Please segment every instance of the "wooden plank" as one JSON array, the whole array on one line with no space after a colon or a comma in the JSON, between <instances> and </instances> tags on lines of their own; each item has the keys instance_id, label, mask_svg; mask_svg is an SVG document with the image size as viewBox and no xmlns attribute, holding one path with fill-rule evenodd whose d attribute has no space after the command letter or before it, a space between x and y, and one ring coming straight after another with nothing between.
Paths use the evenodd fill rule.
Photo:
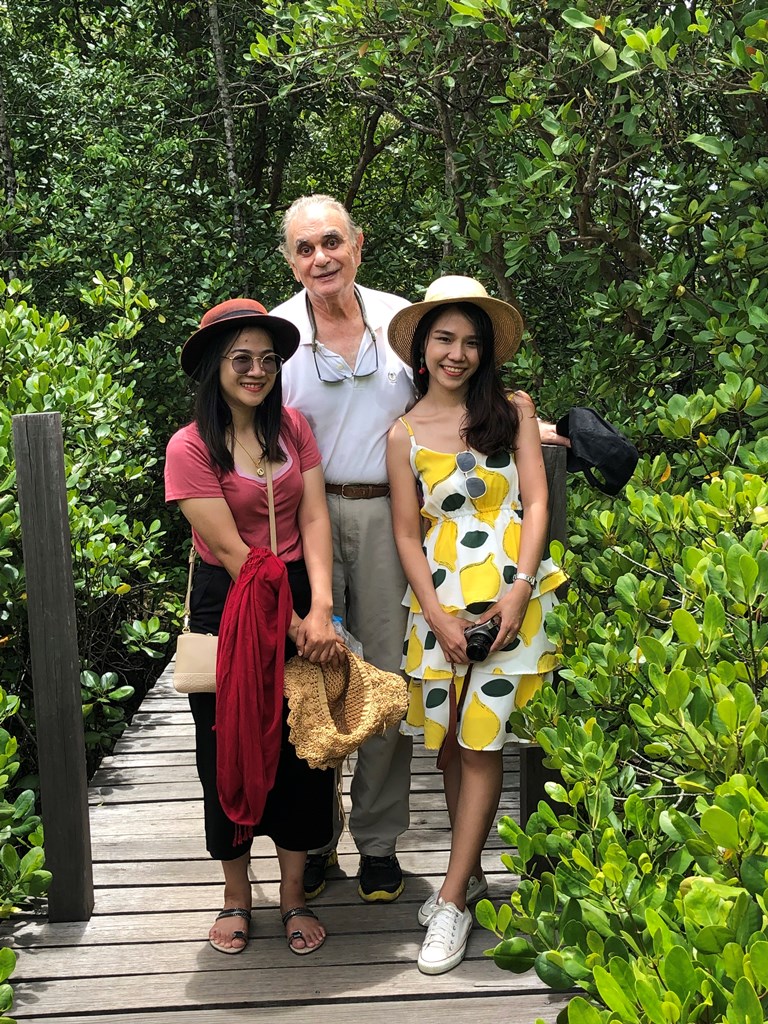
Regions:
<instances>
[{"instance_id":1,"label":"wooden plank","mask_svg":"<svg viewBox=\"0 0 768 1024\"><path fill-rule=\"evenodd\" d=\"M42 816L46 834L46 866L53 874L48 900L51 921L86 920L92 911L93 899L86 765L73 578L61 422L59 413L38 413L13 416L13 431L26 586Z\"/></svg>"},{"instance_id":2,"label":"wooden plank","mask_svg":"<svg viewBox=\"0 0 768 1024\"><path fill-rule=\"evenodd\" d=\"M180 801L202 801L202 788L196 777L191 779L188 770L183 782L178 774L167 779L165 771L159 779L156 772L154 784L144 781L133 785L129 781L108 783L101 778L93 780L89 792L89 800L91 804L113 805L143 803L176 803ZM443 776L433 772L411 775L411 793L443 793ZM504 786L509 791L519 786L519 773L507 772L504 777ZM346 776L343 781L343 793L349 793L351 780ZM121 773L120 778L128 779L128 773Z\"/></svg>"},{"instance_id":3,"label":"wooden plank","mask_svg":"<svg viewBox=\"0 0 768 1024\"><path fill-rule=\"evenodd\" d=\"M20 951L46 948L103 945L108 946L142 943L151 948L167 943L168 930L172 927L174 941L205 944L208 931L221 905L221 886L210 888L207 900L200 892L200 901L191 909L157 909L162 900L156 899L154 909L135 909L124 903L122 913L94 914L89 922L48 925L43 918L16 918L4 927L4 943ZM416 925L416 912L428 894L435 889L438 879L436 875L422 884L409 879L404 893L397 902L389 905L364 904L357 898L355 887L332 884L311 904L333 935L412 932ZM252 934L263 937L283 936L276 903L269 905L254 905ZM497 905L508 900L517 880L511 875L491 875L489 879L489 898Z\"/></svg>"},{"instance_id":4,"label":"wooden plank","mask_svg":"<svg viewBox=\"0 0 768 1024\"><path fill-rule=\"evenodd\" d=\"M183 754L158 751L153 753L141 754L125 754L118 756L111 755L103 759L100 768L94 776L93 785L100 785L102 779L106 781L130 773L132 780L136 782L145 781L171 780L175 777L196 778L194 753ZM434 756L430 758L419 757L411 759L411 775L432 774L442 780L442 773L436 768ZM511 772L519 772L519 749L508 747L504 757L505 769ZM350 778L352 773L345 765L343 772L344 779ZM172 773L166 776L165 771Z\"/></svg>"},{"instance_id":5,"label":"wooden plank","mask_svg":"<svg viewBox=\"0 0 768 1024\"><path fill-rule=\"evenodd\" d=\"M160 838L112 837L93 838L93 864L138 860L142 860L148 863L178 859L209 859L204 844L202 834L189 837L176 837L172 843ZM397 839L397 852L420 851L423 856L433 850L448 849L450 844L450 831L444 823L442 828L427 830L410 829ZM274 856L274 846L269 839L256 837L251 855L253 859ZM493 827L486 843L486 849L502 852L509 848L499 837ZM354 853L354 844L346 834L339 844L340 852Z\"/></svg>"},{"instance_id":6,"label":"wooden plank","mask_svg":"<svg viewBox=\"0 0 768 1024\"><path fill-rule=\"evenodd\" d=\"M101 765L102 769L109 768L130 769L138 767L158 768L170 765L191 766L194 774L195 756L194 751L172 753L160 751L151 750L143 753L122 754L118 756L110 755L103 759Z\"/></svg>"},{"instance_id":7,"label":"wooden plank","mask_svg":"<svg viewBox=\"0 0 768 1024\"><path fill-rule=\"evenodd\" d=\"M252 937L245 954L225 957L204 940L204 931L193 940L162 943L137 943L121 945L118 956L111 946L70 947L39 949L20 952L14 974L14 986L23 982L105 977L114 977L117 963L121 963L121 976L190 973L200 971L223 972L249 970L268 972L277 964L288 969L305 970L307 962L286 950L285 933L280 924L278 911L275 907L271 916L276 925L275 933L264 935L252 928ZM312 969L374 964L415 964L424 935L412 910L409 932L381 932L377 929L365 933L353 928L343 935L329 930L327 942L312 957ZM484 950L495 945L495 936L479 927L471 933L465 960L482 960ZM165 921L165 931L173 924Z\"/></svg>"},{"instance_id":8,"label":"wooden plank","mask_svg":"<svg viewBox=\"0 0 768 1024\"><path fill-rule=\"evenodd\" d=\"M548 1024L554 1024L559 1013L572 996L541 992L534 994L497 995L493 1001L472 994L457 993L449 999L426 999L413 1003L391 1001L335 1003L329 1005L313 1004L311 1010L311 1024L391 1024L398 1020L409 1021L409 1013L422 1024L477 1024L492 1017L508 1024L529 1024L538 1017ZM232 1007L225 1010L195 1009L195 1024L254 1024L253 1009ZM104 1016L56 1016L57 1024L107 1024L138 1024L135 1013ZM140 1024L188 1024L189 1010L142 1013ZM307 1006L282 1006L279 1011L279 1021L283 1024L308 1024ZM25 1024L50 1024L51 1017L24 1017ZM263 1011L259 1019L269 1020Z\"/></svg>"},{"instance_id":9,"label":"wooden plank","mask_svg":"<svg viewBox=\"0 0 768 1024\"><path fill-rule=\"evenodd\" d=\"M345 1002L344 993L354 993L356 1000L388 999L396 991L402 999L443 997L452 998L481 987L486 994L505 995L515 991L528 994L543 990L543 985L534 974L515 975L501 971L487 959L465 961L447 974L432 976L421 974L413 964L367 964L362 971L359 965L335 967L324 970L318 966L310 967L307 958L300 961L306 969L295 969L295 960L285 945L279 943L266 986L264 971L252 968L226 971L226 984L222 983L220 969L163 974L162 984L148 985L143 975L115 976L88 979L87 992L79 979L50 980L44 985L46 1003L58 1013L80 1013L86 1000L90 1014L126 1011L136 1014L176 1008L276 1007L287 1005ZM16 1016L22 1021L26 1012L35 1010L39 992L39 982L14 983ZM317 964L319 953L311 961Z\"/></svg>"},{"instance_id":10,"label":"wooden plank","mask_svg":"<svg viewBox=\"0 0 768 1024\"><path fill-rule=\"evenodd\" d=\"M206 884L175 886L133 886L96 888L94 915L183 911L194 911L204 909L214 912L221 908L224 879ZM357 878L353 875L331 880L316 906L322 906L329 903L363 907L357 892ZM421 903L437 888L443 877L443 872L437 870L433 872L430 863L421 874L405 877L408 900ZM253 883L253 901L259 905L266 903L277 906L279 899L279 888L276 881L264 881L255 876ZM497 874L488 873L494 883L493 894L507 897L519 880L496 864ZM381 912L386 913L391 908L385 904ZM494 886L498 880L500 892ZM402 896L396 905L401 905Z\"/></svg>"},{"instance_id":11,"label":"wooden plank","mask_svg":"<svg viewBox=\"0 0 768 1024\"><path fill-rule=\"evenodd\" d=\"M157 814L141 817L123 815L105 816L118 808L93 807L92 811L102 835L111 834L112 838L135 839L139 836L145 836L149 839L165 838L168 842L174 842L178 839L195 839L202 835L202 817L195 805L179 804L180 814ZM418 831L433 830L443 832L446 827L445 810L438 807L431 810L411 810L410 828ZM507 815L517 818L517 805L511 799L500 806L499 815ZM193 814L181 813L192 808ZM134 809L145 805L133 805ZM101 833L95 831L96 838ZM124 810L131 805L125 805Z\"/></svg>"},{"instance_id":12,"label":"wooden plank","mask_svg":"<svg viewBox=\"0 0 768 1024\"><path fill-rule=\"evenodd\" d=\"M567 452L566 447L559 445L543 445L542 450L549 490L548 501L549 522L547 544L555 538L565 544L567 537L566 488L566 474Z\"/></svg>"},{"instance_id":13,"label":"wooden plank","mask_svg":"<svg viewBox=\"0 0 768 1024\"><path fill-rule=\"evenodd\" d=\"M130 823L135 827L152 827L155 823L160 824L169 818L176 820L180 818L201 817L201 801L191 800L172 802L124 803L107 803L103 801L94 804L91 810L94 834L101 829L108 828L110 822ZM410 798L411 813L426 811L445 811L445 799L442 791L412 791ZM512 794L511 788L503 792L502 799L507 805Z\"/></svg>"},{"instance_id":14,"label":"wooden plank","mask_svg":"<svg viewBox=\"0 0 768 1024\"><path fill-rule=\"evenodd\" d=\"M201 859L168 860L151 862L140 860L126 860L122 862L108 862L94 865L94 880L97 887L183 885L216 884L222 877L220 863L204 855ZM271 855L252 861L252 874L263 882L279 882L279 869L273 846ZM339 865L330 870L329 878L354 878L359 869L359 854L355 851L347 853L339 852ZM414 876L422 874L424 867L423 851L398 850L398 859L404 873ZM430 849L429 873L446 872L449 850L449 838L446 834L442 849ZM488 852L484 865L486 871L501 870L498 850Z\"/></svg>"}]
</instances>

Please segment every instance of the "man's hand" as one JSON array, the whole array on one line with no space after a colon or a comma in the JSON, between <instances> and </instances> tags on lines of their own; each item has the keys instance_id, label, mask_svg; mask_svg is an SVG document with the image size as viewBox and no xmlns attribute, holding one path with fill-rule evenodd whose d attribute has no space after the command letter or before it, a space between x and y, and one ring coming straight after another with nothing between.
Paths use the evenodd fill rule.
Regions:
<instances>
[{"instance_id":1,"label":"man's hand","mask_svg":"<svg viewBox=\"0 0 768 1024\"><path fill-rule=\"evenodd\" d=\"M538 424L541 442L542 444L551 445L561 445L567 447L571 447L571 443L569 438L557 433L555 424L538 419Z\"/></svg>"}]
</instances>

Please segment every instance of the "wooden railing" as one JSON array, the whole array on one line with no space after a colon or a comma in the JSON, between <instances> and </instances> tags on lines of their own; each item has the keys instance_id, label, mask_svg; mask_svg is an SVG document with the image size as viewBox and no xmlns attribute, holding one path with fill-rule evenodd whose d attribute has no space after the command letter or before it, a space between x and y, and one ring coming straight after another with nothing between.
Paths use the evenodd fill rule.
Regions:
<instances>
[{"instance_id":1,"label":"wooden railing","mask_svg":"<svg viewBox=\"0 0 768 1024\"><path fill-rule=\"evenodd\" d=\"M58 412L13 416L13 430L25 573L41 801L45 835L46 866L53 874L48 900L48 917L53 922L89 920L94 902L87 787L87 778L70 534L68 517L61 423Z\"/></svg>"}]
</instances>

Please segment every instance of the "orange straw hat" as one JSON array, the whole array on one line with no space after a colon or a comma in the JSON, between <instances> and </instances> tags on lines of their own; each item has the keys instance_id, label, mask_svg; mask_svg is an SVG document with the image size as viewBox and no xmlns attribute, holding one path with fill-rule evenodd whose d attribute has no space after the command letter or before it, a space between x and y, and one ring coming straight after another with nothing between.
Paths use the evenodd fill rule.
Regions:
<instances>
[{"instance_id":1,"label":"orange straw hat","mask_svg":"<svg viewBox=\"0 0 768 1024\"><path fill-rule=\"evenodd\" d=\"M431 309L437 306L466 302L479 306L488 314L492 322L494 337L494 360L497 367L510 360L519 347L524 326L521 314L514 305L491 297L479 281L465 276L450 275L439 278L430 285L423 300L399 311L391 321L388 331L389 345L403 361L410 365L412 340L419 321Z\"/></svg>"},{"instance_id":2,"label":"orange straw hat","mask_svg":"<svg viewBox=\"0 0 768 1024\"><path fill-rule=\"evenodd\" d=\"M202 317L199 328L184 343L181 354L181 367L193 380L197 378L205 351L222 331L252 326L256 326L266 331L271 337L275 351L286 361L294 354L299 344L299 331L293 324L282 318L270 315L259 301L247 298L238 298L224 301L209 309Z\"/></svg>"},{"instance_id":3,"label":"orange straw hat","mask_svg":"<svg viewBox=\"0 0 768 1024\"><path fill-rule=\"evenodd\" d=\"M336 767L368 738L399 722L407 710L408 696L406 683L400 675L383 671L359 658L345 648L344 665L338 669L318 665L296 656L285 665L284 691L289 705L288 723L290 730L289 737L298 755L314 768Z\"/></svg>"}]
</instances>

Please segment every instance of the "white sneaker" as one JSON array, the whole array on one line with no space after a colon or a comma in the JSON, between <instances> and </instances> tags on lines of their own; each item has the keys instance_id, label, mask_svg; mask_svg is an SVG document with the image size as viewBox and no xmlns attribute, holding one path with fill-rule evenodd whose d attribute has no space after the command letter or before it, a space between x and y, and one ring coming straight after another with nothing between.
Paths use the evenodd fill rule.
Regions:
<instances>
[{"instance_id":1,"label":"white sneaker","mask_svg":"<svg viewBox=\"0 0 768 1024\"><path fill-rule=\"evenodd\" d=\"M426 974L439 974L449 971L460 963L464 956L473 921L471 912L467 909L459 910L455 904L439 899L432 917L417 961L419 970Z\"/></svg>"},{"instance_id":2,"label":"white sneaker","mask_svg":"<svg viewBox=\"0 0 768 1024\"><path fill-rule=\"evenodd\" d=\"M488 883L484 876L480 878L472 875L469 880L466 895L466 903L473 903L483 897L488 891ZM426 927L434 914L437 905L438 893L432 893L419 909L417 915L419 924Z\"/></svg>"}]
</instances>

